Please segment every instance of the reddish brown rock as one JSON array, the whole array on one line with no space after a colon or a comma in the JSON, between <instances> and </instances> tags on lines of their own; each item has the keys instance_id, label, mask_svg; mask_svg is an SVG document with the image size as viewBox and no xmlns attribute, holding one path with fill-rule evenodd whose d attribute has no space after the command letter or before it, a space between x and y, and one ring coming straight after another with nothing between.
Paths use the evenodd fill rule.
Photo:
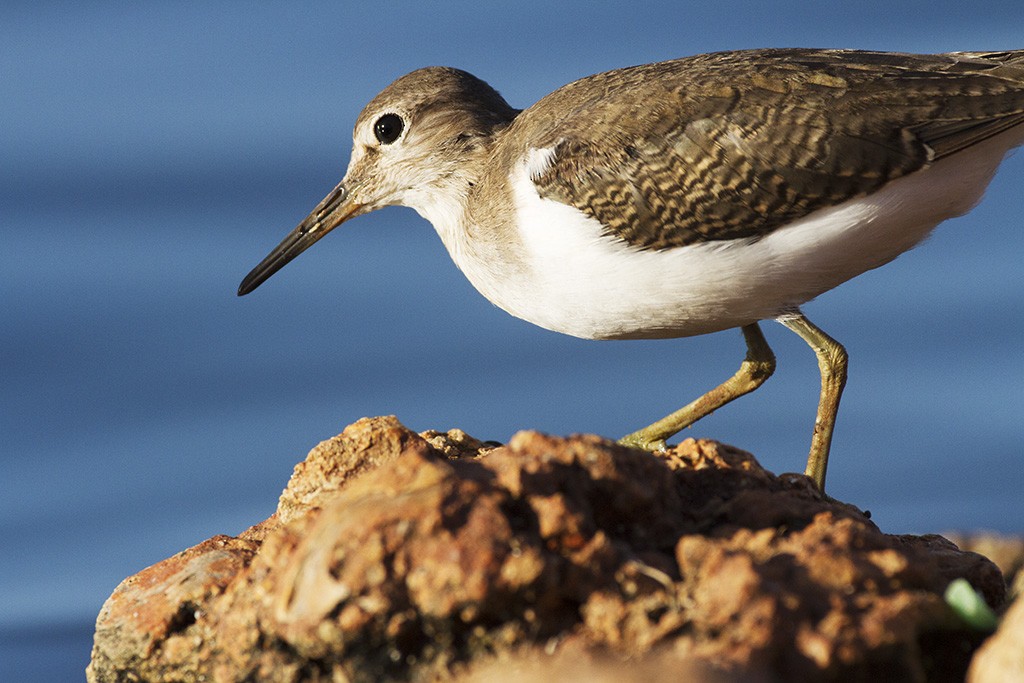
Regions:
<instances>
[{"instance_id":1,"label":"reddish brown rock","mask_svg":"<svg viewBox=\"0 0 1024 683\"><path fill-rule=\"evenodd\" d=\"M216 538L144 571L120 585L99 614L90 681L153 680L259 681L502 680L521 672L616 672L616 680L674 680L684 671L694 680L961 680L979 636L963 628L941 595L952 578L966 577L994 607L1004 600L1003 578L991 562L937 537L885 536L856 508L822 498L804 476L773 477L748 454L713 442L688 440L661 457L588 436L557 438L524 431L498 449L460 433L415 435L390 417L362 420L315 448L296 469L274 517L236 539Z\"/></svg>"},{"instance_id":2,"label":"reddish brown rock","mask_svg":"<svg viewBox=\"0 0 1024 683\"><path fill-rule=\"evenodd\" d=\"M259 547L259 543L223 536L217 536L148 568L122 582L103 606L97 620L94 655L91 674L100 675L99 680L131 680L122 676L122 672L152 670L149 661L155 656L178 669L193 669L197 664L190 655L195 653L188 631L204 614L213 597L219 595L247 566Z\"/></svg>"},{"instance_id":3,"label":"reddish brown rock","mask_svg":"<svg viewBox=\"0 0 1024 683\"><path fill-rule=\"evenodd\" d=\"M280 497L277 514L281 522L288 522L297 517L305 515L328 501L351 480L363 473L395 460L407 449L429 450L422 438L406 429L395 419L362 420L337 436L320 443L309 453L305 460L297 464L288 485Z\"/></svg>"}]
</instances>

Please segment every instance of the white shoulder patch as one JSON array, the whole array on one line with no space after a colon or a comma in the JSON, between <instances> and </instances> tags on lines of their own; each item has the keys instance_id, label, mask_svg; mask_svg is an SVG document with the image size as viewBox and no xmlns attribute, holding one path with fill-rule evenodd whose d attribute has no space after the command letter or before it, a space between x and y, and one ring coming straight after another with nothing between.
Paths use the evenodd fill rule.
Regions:
<instances>
[{"instance_id":1,"label":"white shoulder patch","mask_svg":"<svg viewBox=\"0 0 1024 683\"><path fill-rule=\"evenodd\" d=\"M531 181L535 181L543 174L551 168L554 160L557 145L545 148L529 148L523 159L527 176Z\"/></svg>"}]
</instances>

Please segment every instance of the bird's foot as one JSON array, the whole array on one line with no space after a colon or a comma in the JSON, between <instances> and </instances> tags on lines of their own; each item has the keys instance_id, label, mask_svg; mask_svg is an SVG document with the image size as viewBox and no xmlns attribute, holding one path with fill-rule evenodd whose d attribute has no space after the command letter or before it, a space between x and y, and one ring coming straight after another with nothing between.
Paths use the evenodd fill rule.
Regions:
<instances>
[{"instance_id":1,"label":"bird's foot","mask_svg":"<svg viewBox=\"0 0 1024 683\"><path fill-rule=\"evenodd\" d=\"M618 444L652 452L656 452L665 451L668 447L665 438L653 438L643 434L643 430L624 436L618 440Z\"/></svg>"}]
</instances>

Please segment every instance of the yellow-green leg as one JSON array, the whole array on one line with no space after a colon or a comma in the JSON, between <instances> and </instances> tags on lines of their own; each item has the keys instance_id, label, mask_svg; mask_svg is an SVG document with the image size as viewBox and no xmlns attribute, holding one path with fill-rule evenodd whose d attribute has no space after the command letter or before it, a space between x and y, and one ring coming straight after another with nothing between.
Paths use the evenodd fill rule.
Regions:
<instances>
[{"instance_id":1,"label":"yellow-green leg","mask_svg":"<svg viewBox=\"0 0 1024 683\"><path fill-rule=\"evenodd\" d=\"M847 376L848 354L842 345L808 320L803 314L798 311L779 318L778 321L796 333L809 344L816 354L821 375L821 391L813 435L805 474L812 479L819 489L823 492L831 442L840 400Z\"/></svg>"},{"instance_id":2,"label":"yellow-green leg","mask_svg":"<svg viewBox=\"0 0 1024 683\"><path fill-rule=\"evenodd\" d=\"M622 444L653 451L664 449L668 438L731 401L758 388L775 370L775 357L756 322L741 328L747 345L747 354L738 371L729 379L691 403L660 420L619 440Z\"/></svg>"}]
</instances>

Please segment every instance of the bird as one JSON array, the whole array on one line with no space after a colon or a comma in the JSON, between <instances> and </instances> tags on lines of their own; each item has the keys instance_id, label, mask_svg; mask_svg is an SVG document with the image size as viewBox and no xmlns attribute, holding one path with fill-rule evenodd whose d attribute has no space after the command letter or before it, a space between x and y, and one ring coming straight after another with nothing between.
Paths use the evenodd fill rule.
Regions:
<instances>
[{"instance_id":1,"label":"bird","mask_svg":"<svg viewBox=\"0 0 1024 683\"><path fill-rule=\"evenodd\" d=\"M1024 50L930 54L830 49L787 48L718 52L612 70L568 83L523 110L514 108L490 85L462 69L428 66L398 78L367 103L355 121L351 158L342 181L242 281L237 295L246 295L342 222L389 205L408 206L432 224L455 264L482 295L509 314L547 329L585 339L652 339L684 337L740 328L747 352L733 376L682 408L619 440L626 445L659 452L673 435L726 404L760 387L777 365L758 323L774 319L801 337L816 354L822 380L805 474L823 492L837 411L847 376L848 355L843 346L803 315L803 304L864 272L882 266L923 241L939 223L969 211L978 202L1007 152L1024 143Z\"/></svg>"}]
</instances>

